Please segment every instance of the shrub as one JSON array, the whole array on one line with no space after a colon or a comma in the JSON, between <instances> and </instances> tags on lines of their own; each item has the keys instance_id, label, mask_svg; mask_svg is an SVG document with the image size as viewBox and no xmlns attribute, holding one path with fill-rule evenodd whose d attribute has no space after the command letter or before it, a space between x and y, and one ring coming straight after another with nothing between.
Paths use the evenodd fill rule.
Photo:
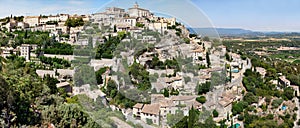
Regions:
<instances>
[{"instance_id":1,"label":"shrub","mask_svg":"<svg viewBox=\"0 0 300 128\"><path fill-rule=\"evenodd\" d=\"M147 117L146 122L148 125L152 125L153 123L152 119L148 119Z\"/></svg>"},{"instance_id":2,"label":"shrub","mask_svg":"<svg viewBox=\"0 0 300 128\"><path fill-rule=\"evenodd\" d=\"M219 114L217 110L213 110L213 117L218 117Z\"/></svg>"},{"instance_id":3,"label":"shrub","mask_svg":"<svg viewBox=\"0 0 300 128\"><path fill-rule=\"evenodd\" d=\"M278 108L281 104L283 101L283 99L275 99L277 100L273 100L272 105L274 108Z\"/></svg>"},{"instance_id":4,"label":"shrub","mask_svg":"<svg viewBox=\"0 0 300 128\"><path fill-rule=\"evenodd\" d=\"M243 115L239 115L238 118L239 121L243 121L244 120L244 116Z\"/></svg>"},{"instance_id":5,"label":"shrub","mask_svg":"<svg viewBox=\"0 0 300 128\"><path fill-rule=\"evenodd\" d=\"M203 96L199 96L201 97L197 97L196 100L197 101L200 103L202 103L202 104L206 102L206 98Z\"/></svg>"}]
</instances>

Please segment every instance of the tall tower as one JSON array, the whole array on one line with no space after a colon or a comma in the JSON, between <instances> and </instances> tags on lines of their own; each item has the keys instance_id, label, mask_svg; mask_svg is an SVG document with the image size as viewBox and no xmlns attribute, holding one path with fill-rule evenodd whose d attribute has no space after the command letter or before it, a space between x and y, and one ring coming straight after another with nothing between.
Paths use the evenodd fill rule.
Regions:
<instances>
[{"instance_id":1,"label":"tall tower","mask_svg":"<svg viewBox=\"0 0 300 128\"><path fill-rule=\"evenodd\" d=\"M135 8L139 8L139 6L137 2L135 2L134 7Z\"/></svg>"}]
</instances>

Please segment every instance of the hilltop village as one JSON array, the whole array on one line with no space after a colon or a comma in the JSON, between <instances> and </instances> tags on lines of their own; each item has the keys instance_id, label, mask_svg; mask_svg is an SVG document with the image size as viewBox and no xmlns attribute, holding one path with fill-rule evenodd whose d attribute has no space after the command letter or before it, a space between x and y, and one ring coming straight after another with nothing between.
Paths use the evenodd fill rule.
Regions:
<instances>
[{"instance_id":1,"label":"hilltop village","mask_svg":"<svg viewBox=\"0 0 300 128\"><path fill-rule=\"evenodd\" d=\"M212 121L211 126L225 127L230 126L245 127L246 115L242 110L247 108L247 114L253 116L263 116L267 118L272 114L272 119L280 125L285 123L281 116L297 114L293 123L298 119L297 108L298 101L295 97L299 92L298 86L293 85L282 73L278 79L274 79L270 86L276 86L277 90L284 98L274 96L268 97L253 95L254 88L247 87L251 81L250 77L254 76L263 81L269 71L262 67L253 67L251 59L243 55L229 51L226 46L221 44L220 40L190 33L186 26L173 17L163 17L157 16L149 10L142 8L137 3L127 10L116 7L108 7L105 11L88 15L72 15L66 14L31 16L11 16L0 20L1 30L0 35L2 39L1 46L1 57L6 58L23 58L25 63L32 64L38 77L42 79L56 78L55 88L64 90L58 93L64 94L66 104L78 100L78 95L85 95L93 101L100 101L103 106L113 111L120 111L124 119L114 117L110 119L119 127L169 127L178 126L186 117L190 118L193 112L200 113L201 118L197 119L201 122ZM50 120L49 124L55 125ZM92 75L88 74L91 69Z\"/></svg>"}]
</instances>

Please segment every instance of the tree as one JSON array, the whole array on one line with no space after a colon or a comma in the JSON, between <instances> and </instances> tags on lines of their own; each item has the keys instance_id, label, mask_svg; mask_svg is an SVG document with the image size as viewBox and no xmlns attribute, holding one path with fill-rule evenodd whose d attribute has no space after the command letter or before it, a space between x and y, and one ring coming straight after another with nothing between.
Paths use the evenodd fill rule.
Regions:
<instances>
[{"instance_id":1,"label":"tree","mask_svg":"<svg viewBox=\"0 0 300 128\"><path fill-rule=\"evenodd\" d=\"M199 96L201 97L197 97L196 100L197 101L200 103L202 103L202 104L206 102L206 98L203 96Z\"/></svg>"},{"instance_id":2,"label":"tree","mask_svg":"<svg viewBox=\"0 0 300 128\"><path fill-rule=\"evenodd\" d=\"M137 22L136 24L136 28L137 27L143 28L144 26L144 24Z\"/></svg>"},{"instance_id":3,"label":"tree","mask_svg":"<svg viewBox=\"0 0 300 128\"><path fill-rule=\"evenodd\" d=\"M149 73L145 68L145 67L140 64L136 62L135 62L129 67L130 69L129 75L135 80L133 80L133 84L136 85L139 90L143 90L143 91L151 88L151 85L149 77Z\"/></svg>"},{"instance_id":4,"label":"tree","mask_svg":"<svg viewBox=\"0 0 300 128\"><path fill-rule=\"evenodd\" d=\"M167 115L167 123L169 126L173 126L174 125L182 119L182 117L184 117L183 111L179 110L177 111L176 112L174 115L169 113Z\"/></svg>"},{"instance_id":5,"label":"tree","mask_svg":"<svg viewBox=\"0 0 300 128\"><path fill-rule=\"evenodd\" d=\"M95 72L96 76L97 83L99 84L103 84L103 81L102 74L105 73L108 67L103 67L105 68L102 68Z\"/></svg>"},{"instance_id":6,"label":"tree","mask_svg":"<svg viewBox=\"0 0 300 128\"><path fill-rule=\"evenodd\" d=\"M284 90L283 95L285 99L292 100L294 96L294 89L290 88L292 87L286 87L288 88L284 88Z\"/></svg>"},{"instance_id":7,"label":"tree","mask_svg":"<svg viewBox=\"0 0 300 128\"><path fill-rule=\"evenodd\" d=\"M243 100L249 104L256 103L258 102L258 97L253 94L252 92L248 92L244 97Z\"/></svg>"},{"instance_id":8,"label":"tree","mask_svg":"<svg viewBox=\"0 0 300 128\"><path fill-rule=\"evenodd\" d=\"M198 95L206 94L206 93L210 91L211 86L211 82L207 82L206 80L206 82L201 84L197 86L196 90Z\"/></svg>"},{"instance_id":9,"label":"tree","mask_svg":"<svg viewBox=\"0 0 300 128\"><path fill-rule=\"evenodd\" d=\"M94 68L90 67L89 65L83 64L79 66L75 69L74 80L75 87L76 86L81 86L87 84L89 84L91 86L96 86L97 84L97 80L96 80Z\"/></svg>"},{"instance_id":10,"label":"tree","mask_svg":"<svg viewBox=\"0 0 300 128\"><path fill-rule=\"evenodd\" d=\"M198 121L198 114L199 114L197 110L196 109L195 110L193 106L189 112L188 121L188 128L194 128L195 123Z\"/></svg>"},{"instance_id":11,"label":"tree","mask_svg":"<svg viewBox=\"0 0 300 128\"><path fill-rule=\"evenodd\" d=\"M214 109L213 112L213 117L218 117L219 114L217 110Z\"/></svg>"},{"instance_id":12,"label":"tree","mask_svg":"<svg viewBox=\"0 0 300 128\"><path fill-rule=\"evenodd\" d=\"M271 78L274 79L277 77L277 73L276 69L272 68L268 68L267 71L266 76Z\"/></svg>"},{"instance_id":13,"label":"tree","mask_svg":"<svg viewBox=\"0 0 300 128\"><path fill-rule=\"evenodd\" d=\"M65 26L72 27L83 26L84 24L83 18L82 17L80 18L70 18L65 22Z\"/></svg>"},{"instance_id":14,"label":"tree","mask_svg":"<svg viewBox=\"0 0 300 128\"><path fill-rule=\"evenodd\" d=\"M146 122L148 125L152 125L153 123L152 119L146 118Z\"/></svg>"},{"instance_id":15,"label":"tree","mask_svg":"<svg viewBox=\"0 0 300 128\"><path fill-rule=\"evenodd\" d=\"M243 121L244 120L244 116L240 114L238 117L239 122L240 121Z\"/></svg>"},{"instance_id":16,"label":"tree","mask_svg":"<svg viewBox=\"0 0 300 128\"><path fill-rule=\"evenodd\" d=\"M27 39L28 37L28 32L29 31L25 30L24 38Z\"/></svg>"},{"instance_id":17,"label":"tree","mask_svg":"<svg viewBox=\"0 0 300 128\"><path fill-rule=\"evenodd\" d=\"M116 85L115 81L111 80L109 80L106 87L106 93L108 96L109 97L114 98L117 94L117 83Z\"/></svg>"},{"instance_id":18,"label":"tree","mask_svg":"<svg viewBox=\"0 0 300 128\"><path fill-rule=\"evenodd\" d=\"M114 25L114 32L117 32L117 27L118 26Z\"/></svg>"},{"instance_id":19,"label":"tree","mask_svg":"<svg viewBox=\"0 0 300 128\"><path fill-rule=\"evenodd\" d=\"M226 51L225 57L227 61L231 62L232 61L231 58L227 52Z\"/></svg>"},{"instance_id":20,"label":"tree","mask_svg":"<svg viewBox=\"0 0 300 128\"><path fill-rule=\"evenodd\" d=\"M165 88L163 93L164 95L164 97L169 97L170 93L169 95L169 90Z\"/></svg>"},{"instance_id":21,"label":"tree","mask_svg":"<svg viewBox=\"0 0 300 128\"><path fill-rule=\"evenodd\" d=\"M190 39L188 38L184 38L184 41L186 44L190 44Z\"/></svg>"},{"instance_id":22,"label":"tree","mask_svg":"<svg viewBox=\"0 0 300 128\"><path fill-rule=\"evenodd\" d=\"M188 126L188 116L184 116L177 124L176 122L176 125L171 128L187 128ZM300 121L299 120L299 122L300 122Z\"/></svg>"},{"instance_id":23,"label":"tree","mask_svg":"<svg viewBox=\"0 0 300 128\"><path fill-rule=\"evenodd\" d=\"M172 87L170 95L179 95L179 92L176 88L176 90L173 88Z\"/></svg>"},{"instance_id":24,"label":"tree","mask_svg":"<svg viewBox=\"0 0 300 128\"><path fill-rule=\"evenodd\" d=\"M45 120L47 119L56 126L59 127L69 127L74 126L72 127L81 126L88 126L101 127L100 125L95 122L85 113L83 111L79 105L77 104L60 104L57 106L51 105L47 110L43 112L43 116L45 119Z\"/></svg>"},{"instance_id":25,"label":"tree","mask_svg":"<svg viewBox=\"0 0 300 128\"><path fill-rule=\"evenodd\" d=\"M226 123L225 125L226 119L223 120L219 122L220 124L220 128L227 128Z\"/></svg>"},{"instance_id":26,"label":"tree","mask_svg":"<svg viewBox=\"0 0 300 128\"><path fill-rule=\"evenodd\" d=\"M0 108L2 112L1 117L2 115L2 119L5 121L6 127L11 127L11 126L13 122L13 118L16 118L16 116L14 112L13 113L13 109L15 102L15 98L13 97L14 93L14 88L11 87L1 75L0 78L0 96L1 94L0 101Z\"/></svg>"},{"instance_id":27,"label":"tree","mask_svg":"<svg viewBox=\"0 0 300 128\"><path fill-rule=\"evenodd\" d=\"M59 91L58 90L56 86L57 82L58 83L60 82L55 78L50 77L49 73L48 76L47 74L44 78L44 80L46 84L50 89L51 94L55 94Z\"/></svg>"},{"instance_id":28,"label":"tree","mask_svg":"<svg viewBox=\"0 0 300 128\"><path fill-rule=\"evenodd\" d=\"M242 113L244 109L248 107L248 103L244 101L239 101L241 102L234 102L232 106L232 114L234 115L241 114Z\"/></svg>"},{"instance_id":29,"label":"tree","mask_svg":"<svg viewBox=\"0 0 300 128\"><path fill-rule=\"evenodd\" d=\"M0 71L3 71L5 68L6 62L7 62L5 58L1 56L0 57ZM0 51L1 53L1 49Z\"/></svg>"},{"instance_id":30,"label":"tree","mask_svg":"<svg viewBox=\"0 0 300 128\"><path fill-rule=\"evenodd\" d=\"M211 65L209 54L209 52L206 52L206 57L207 67L210 67Z\"/></svg>"}]
</instances>

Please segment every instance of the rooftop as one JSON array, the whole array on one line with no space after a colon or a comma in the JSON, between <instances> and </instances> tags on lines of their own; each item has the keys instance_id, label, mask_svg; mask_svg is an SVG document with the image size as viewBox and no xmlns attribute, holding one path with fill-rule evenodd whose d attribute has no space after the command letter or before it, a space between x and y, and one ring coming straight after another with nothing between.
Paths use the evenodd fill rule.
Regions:
<instances>
[{"instance_id":1,"label":"rooftop","mask_svg":"<svg viewBox=\"0 0 300 128\"><path fill-rule=\"evenodd\" d=\"M165 100L160 101L159 103L161 107L173 107L176 105L170 100L165 99Z\"/></svg>"},{"instance_id":2,"label":"rooftop","mask_svg":"<svg viewBox=\"0 0 300 128\"><path fill-rule=\"evenodd\" d=\"M144 105L145 104L138 103L134 105L133 108L135 108L142 109Z\"/></svg>"},{"instance_id":3,"label":"rooftop","mask_svg":"<svg viewBox=\"0 0 300 128\"><path fill-rule=\"evenodd\" d=\"M152 114L157 115L159 115L160 108L159 110L160 106L158 103L154 103L156 104L145 104L142 110L142 113Z\"/></svg>"},{"instance_id":4,"label":"rooftop","mask_svg":"<svg viewBox=\"0 0 300 128\"><path fill-rule=\"evenodd\" d=\"M198 96L171 96L170 100L171 99L173 101L181 101L192 100L196 98Z\"/></svg>"}]
</instances>

